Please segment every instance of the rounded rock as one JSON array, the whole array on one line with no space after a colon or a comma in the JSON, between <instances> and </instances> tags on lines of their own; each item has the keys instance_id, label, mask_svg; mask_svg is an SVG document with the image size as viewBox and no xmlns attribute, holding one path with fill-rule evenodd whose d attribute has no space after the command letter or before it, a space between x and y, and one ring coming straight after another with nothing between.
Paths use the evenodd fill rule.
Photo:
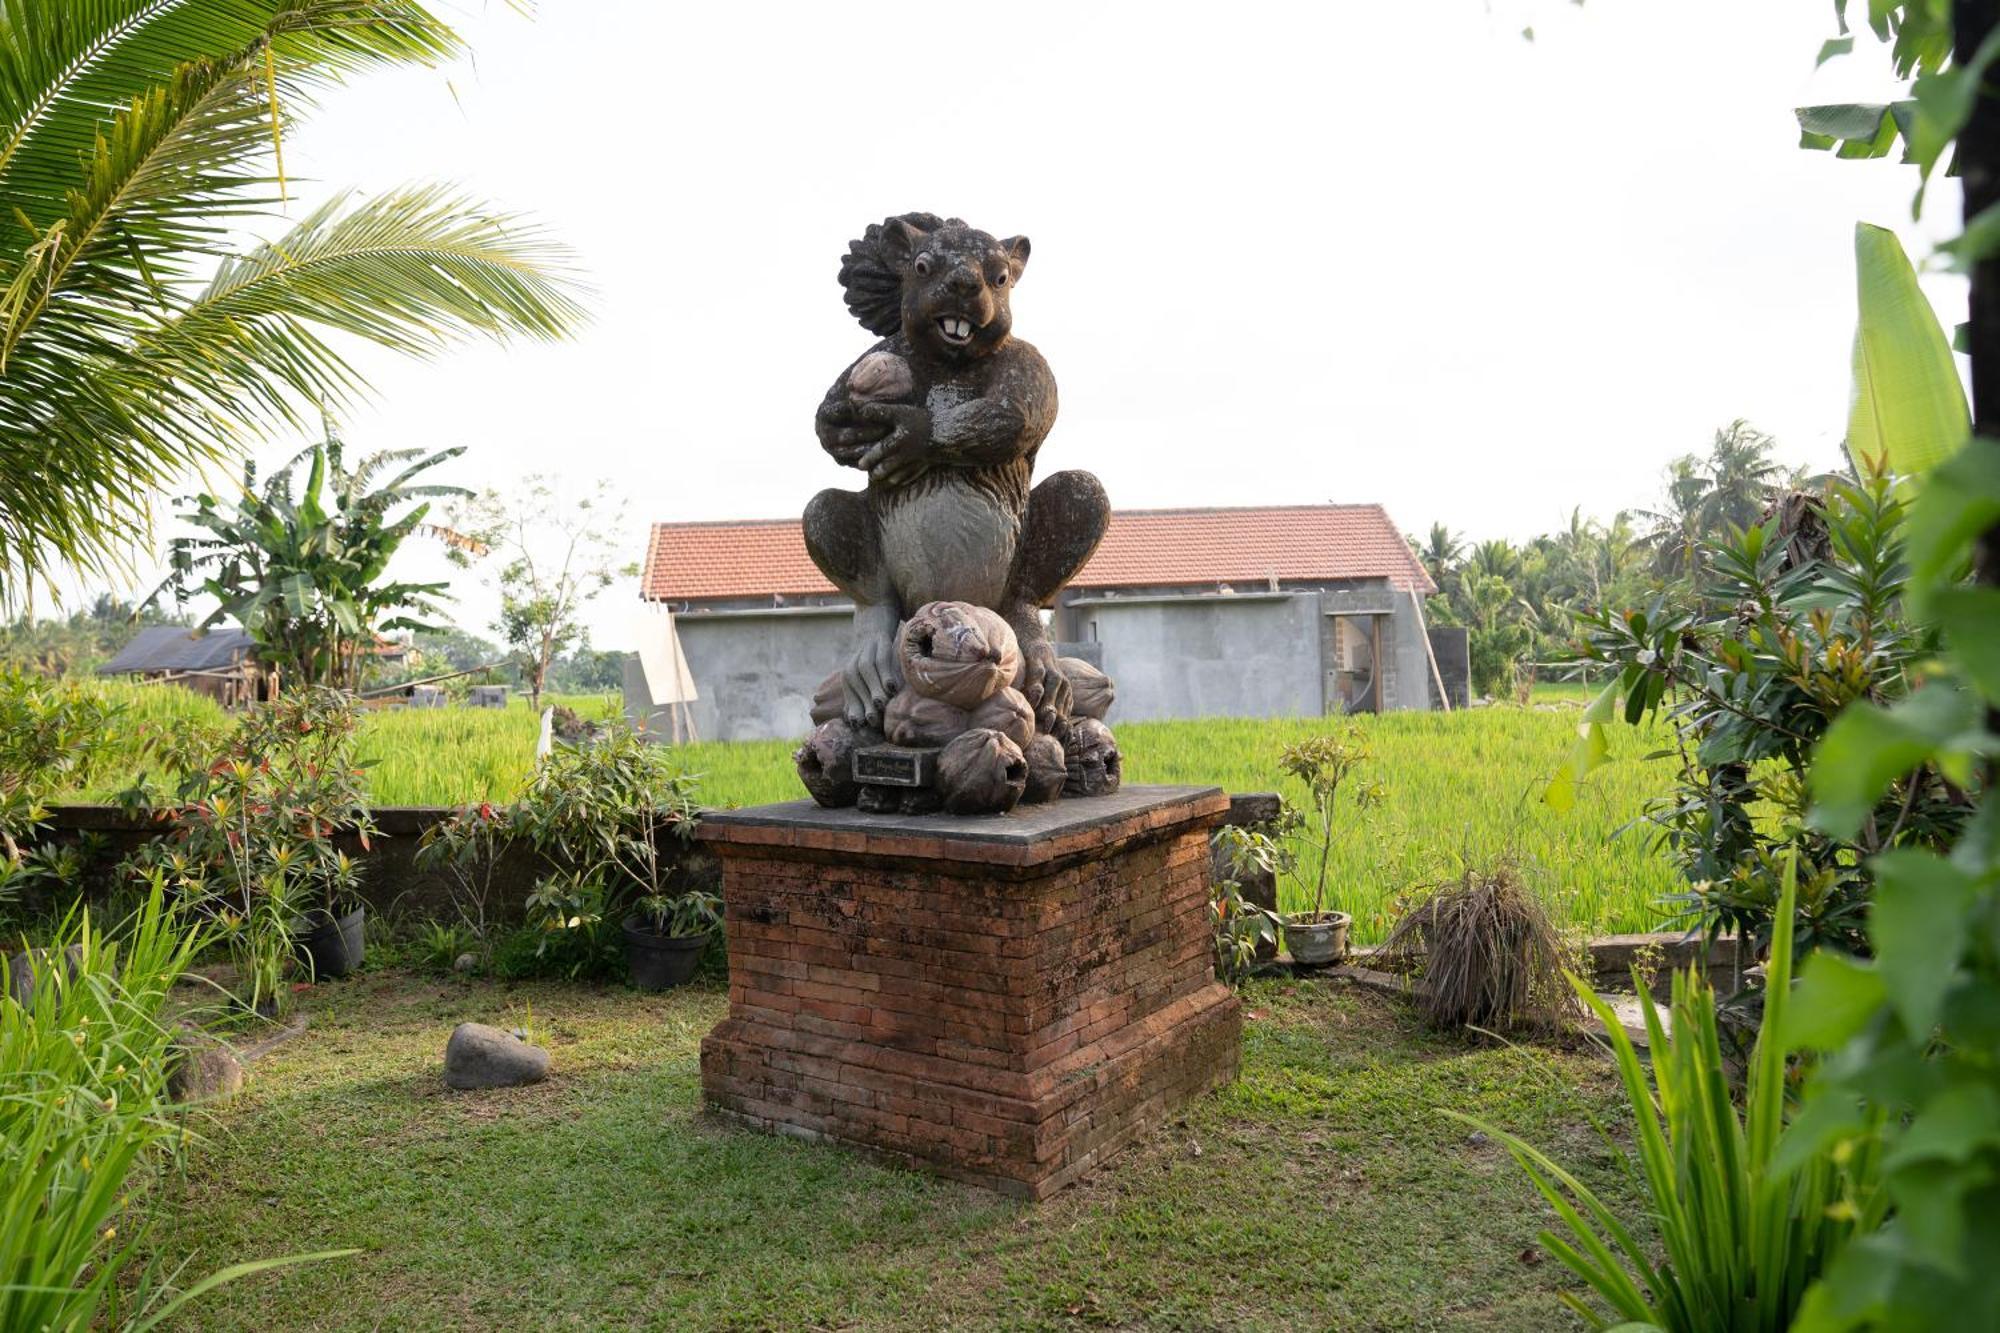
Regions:
<instances>
[{"instance_id":1,"label":"rounded rock","mask_svg":"<svg viewBox=\"0 0 2000 1333\"><path fill-rule=\"evenodd\" d=\"M549 1052L498 1028L468 1021L453 1029L447 1044L444 1061L444 1080L447 1086L458 1089L476 1089L518 1086L538 1082L547 1076L550 1060Z\"/></svg>"}]
</instances>

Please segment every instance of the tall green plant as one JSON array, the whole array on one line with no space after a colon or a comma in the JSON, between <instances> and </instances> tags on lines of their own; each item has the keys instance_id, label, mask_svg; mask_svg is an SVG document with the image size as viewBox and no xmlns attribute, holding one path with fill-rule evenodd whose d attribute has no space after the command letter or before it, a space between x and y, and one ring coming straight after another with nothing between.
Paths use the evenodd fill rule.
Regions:
<instances>
[{"instance_id":1,"label":"tall green plant","mask_svg":"<svg viewBox=\"0 0 2000 1333\"><path fill-rule=\"evenodd\" d=\"M1546 1153L1503 1129L1455 1112L1447 1112L1502 1141L1563 1222L1563 1231L1543 1231L1542 1244L1592 1288L1602 1311L1565 1292L1561 1297L1593 1327L1683 1333L1780 1333L1789 1328L1810 1284L1882 1218L1881 1163L1846 1103L1824 1100L1787 1123L1789 1014L1810 1001L1792 995L1792 932L1775 931L1764 1020L1750 1060L1746 1102L1740 1112L1733 1098L1711 990L1692 970L1674 976L1669 1030L1637 972L1652 1060L1651 1079L1616 1014L1581 977L1571 983L1606 1027L1633 1118L1638 1164L1664 1261L1654 1262L1654 1237L1625 1223L1616 1210ZM1779 901L1780 926L1788 925L1796 896L1795 862L1788 862ZM1854 1151L1826 1152L1831 1132L1848 1130Z\"/></svg>"},{"instance_id":2,"label":"tall green plant","mask_svg":"<svg viewBox=\"0 0 2000 1333\"><path fill-rule=\"evenodd\" d=\"M1880 1231L1852 1247L1807 1296L1796 1327L1809 1333L1869 1329L1910 1333L2000 1326L2000 1016L2000 809L1992 791L2000 758L2000 424L1992 420L2000 398L2000 105L1991 67L2000 54L2000 24L1991 5L1915 0L1870 5L1870 22L1893 47L1899 75L1915 77L1908 101L1881 112L1878 143L1902 137L1926 176L1951 151L1964 183L1964 233L1941 248L1973 276L1968 327L1976 431L1963 447L1935 429L1939 447L1914 462L1909 530L1910 597L1915 614L1942 635L1942 654L1923 668L1923 687L1891 705L1859 701L1837 720L1820 745L1810 774L1815 824L1831 836L1852 836L1887 791L1925 769L1942 772L1975 796L1976 805L1958 838L1935 850L1900 849L1876 858L1877 892L1868 923L1872 962L1828 955L1809 961L1801 985L1813 1004L1797 1040L1827 1053L1812 1080L1826 1102L1862 1108L1872 1126L1891 1215ZM1884 439L1925 438L1931 417L1916 410L1884 426ZM1884 395L1891 406L1923 401L1913 395Z\"/></svg>"},{"instance_id":3,"label":"tall green plant","mask_svg":"<svg viewBox=\"0 0 2000 1333\"><path fill-rule=\"evenodd\" d=\"M181 746L173 734L158 736L152 753L178 775L175 790L157 816L170 827L168 836L141 849L134 859L141 871L165 873L171 887L216 919L236 963L245 1007L273 1009L285 1003L284 977L294 958L293 933L300 918L330 920L351 905L358 892L361 868L339 843L351 837L367 850L374 831L355 748L359 720L353 700L341 691L323 687L289 693L275 704L245 713L218 750Z\"/></svg>"},{"instance_id":4,"label":"tall green plant","mask_svg":"<svg viewBox=\"0 0 2000 1333\"><path fill-rule=\"evenodd\" d=\"M174 1294L156 1270L131 1273L146 1238L145 1176L169 1161L185 1130L165 1105L167 1072L176 1033L162 1013L170 987L192 960L205 938L172 911L156 879L138 910L114 937L97 928L87 910L71 916L0 990L0 1328L60 1330L67 1333L108 1326L139 1330L156 1326L215 1285L280 1264L335 1256L328 1254L237 1265ZM0 972L23 966L22 954L11 964L0 953Z\"/></svg>"},{"instance_id":5,"label":"tall green plant","mask_svg":"<svg viewBox=\"0 0 2000 1333\"><path fill-rule=\"evenodd\" d=\"M448 585L387 579L390 560L411 535L423 531L452 543L479 545L425 520L434 497L469 497L473 492L456 486L412 483L414 478L462 454L465 449L380 451L346 468L342 443L329 428L324 441L300 453L258 487L254 464L245 464L241 489L232 504L206 493L189 498L181 517L206 535L176 538L170 545L171 571L159 591L171 590L179 602L198 590L217 600L203 627L233 619L252 633L265 660L279 668L283 688L329 684L358 687L381 630L435 630L423 617L441 614ZM309 465L303 485L295 490L297 468Z\"/></svg>"},{"instance_id":6,"label":"tall green plant","mask_svg":"<svg viewBox=\"0 0 2000 1333\"><path fill-rule=\"evenodd\" d=\"M1312 737L1286 745L1279 754L1279 769L1305 785L1310 810L1281 814L1280 831L1299 834L1309 845L1304 860L1290 856L1278 862L1279 868L1295 877L1308 905L1306 911L1290 919L1308 923L1322 919L1328 910L1329 869L1334 841L1334 825L1343 788L1357 814L1380 806L1385 794L1378 783L1358 777L1357 772L1371 757L1362 731L1352 728L1341 734Z\"/></svg>"},{"instance_id":7,"label":"tall green plant","mask_svg":"<svg viewBox=\"0 0 2000 1333\"><path fill-rule=\"evenodd\" d=\"M150 491L186 470L353 398L364 380L327 335L346 335L422 356L463 335L562 337L581 317L569 254L540 231L441 186L411 185L358 201L338 196L268 240L230 251L222 239L232 230L278 214L286 193L282 145L293 116L331 83L384 66L439 63L460 51L458 38L421 0L12 0L0 9L0 354L0 598L17 599L25 582L64 562L105 569L146 533Z\"/></svg>"},{"instance_id":8,"label":"tall green plant","mask_svg":"<svg viewBox=\"0 0 2000 1333\"><path fill-rule=\"evenodd\" d=\"M1677 906L1710 935L1734 931L1756 953L1766 947L1774 918L1777 857L1786 848L1804 857L1796 927L1801 947L1866 948L1863 926L1872 880L1865 858L1893 846L1943 846L1963 823L1968 805L1961 785L1935 766L1915 772L1884 795L1852 838L1833 838L1806 823L1804 775L1814 746L1855 699L1888 703L1907 696L1935 639L1904 608L1906 505L1898 484L1878 470L1858 483L1832 482L1823 498L1803 494L1756 527L1703 550L1709 575L1700 600L1662 594L1644 609L1581 618L1583 661L1617 673L1584 718L1579 749L1547 789L1558 808L1573 800L1576 784L1602 760L1603 728L1621 715L1632 724L1662 712L1675 728L1676 788L1647 809L1660 840L1690 883Z\"/></svg>"}]
</instances>

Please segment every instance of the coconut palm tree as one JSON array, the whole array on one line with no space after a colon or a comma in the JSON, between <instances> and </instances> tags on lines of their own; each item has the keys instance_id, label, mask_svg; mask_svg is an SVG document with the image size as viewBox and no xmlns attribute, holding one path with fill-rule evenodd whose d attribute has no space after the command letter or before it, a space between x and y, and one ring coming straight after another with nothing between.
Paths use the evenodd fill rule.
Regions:
<instances>
[{"instance_id":1,"label":"coconut palm tree","mask_svg":"<svg viewBox=\"0 0 2000 1333\"><path fill-rule=\"evenodd\" d=\"M286 196L282 148L292 116L329 83L385 64L439 62L458 51L457 37L420 0L0 0L0 526L0 602L60 562L104 570L144 531L152 491L196 463L228 455L271 431L304 425L364 387L337 345L343 335L422 355L466 334L562 336L581 318L570 256L540 231L437 185L414 185L365 199L338 195L265 242L230 243L278 213Z\"/></svg>"},{"instance_id":2,"label":"coconut palm tree","mask_svg":"<svg viewBox=\"0 0 2000 1333\"><path fill-rule=\"evenodd\" d=\"M1725 537L1734 529L1746 529L1758 523L1785 473L1783 468L1769 456L1775 444L1774 438L1739 419L1716 431L1707 465L1709 485L1698 506L1699 523L1711 540Z\"/></svg>"},{"instance_id":3,"label":"coconut palm tree","mask_svg":"<svg viewBox=\"0 0 2000 1333\"><path fill-rule=\"evenodd\" d=\"M1696 455L1680 455L1669 465L1665 501L1662 509L1637 511L1648 525L1638 544L1649 553L1655 573L1664 581L1690 581L1701 568L1700 547L1705 534L1701 511L1711 483Z\"/></svg>"},{"instance_id":4,"label":"coconut palm tree","mask_svg":"<svg viewBox=\"0 0 2000 1333\"><path fill-rule=\"evenodd\" d=\"M1503 537L1480 541L1472 550L1469 565L1481 575L1510 582L1520 573L1522 565L1522 553Z\"/></svg>"},{"instance_id":5,"label":"coconut palm tree","mask_svg":"<svg viewBox=\"0 0 2000 1333\"><path fill-rule=\"evenodd\" d=\"M1456 568L1464 552L1463 541L1443 523L1433 522L1426 540L1408 539L1414 552L1435 585L1441 590L1446 588L1448 578Z\"/></svg>"}]
</instances>

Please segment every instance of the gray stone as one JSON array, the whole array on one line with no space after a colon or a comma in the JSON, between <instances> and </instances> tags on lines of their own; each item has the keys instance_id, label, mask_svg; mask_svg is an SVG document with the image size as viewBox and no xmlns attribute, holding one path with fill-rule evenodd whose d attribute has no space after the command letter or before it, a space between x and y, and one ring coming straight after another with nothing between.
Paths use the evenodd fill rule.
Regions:
<instances>
[{"instance_id":1,"label":"gray stone","mask_svg":"<svg viewBox=\"0 0 2000 1333\"><path fill-rule=\"evenodd\" d=\"M242 1091L245 1069L236 1054L225 1044L204 1034L190 1032L176 1038L169 1050L166 1086L169 1099L176 1103L217 1103L229 1100Z\"/></svg>"},{"instance_id":2,"label":"gray stone","mask_svg":"<svg viewBox=\"0 0 2000 1333\"><path fill-rule=\"evenodd\" d=\"M444 1079L448 1087L463 1089L506 1087L537 1083L547 1076L550 1058L548 1052L501 1029L484 1024L460 1023L452 1032L445 1051Z\"/></svg>"},{"instance_id":3,"label":"gray stone","mask_svg":"<svg viewBox=\"0 0 2000 1333\"><path fill-rule=\"evenodd\" d=\"M25 1009L33 1004L36 991L49 966L49 951L43 947L14 953L8 960L8 994ZM81 966L83 957L83 947L80 942L68 945L64 951L64 980L74 980Z\"/></svg>"}]
</instances>

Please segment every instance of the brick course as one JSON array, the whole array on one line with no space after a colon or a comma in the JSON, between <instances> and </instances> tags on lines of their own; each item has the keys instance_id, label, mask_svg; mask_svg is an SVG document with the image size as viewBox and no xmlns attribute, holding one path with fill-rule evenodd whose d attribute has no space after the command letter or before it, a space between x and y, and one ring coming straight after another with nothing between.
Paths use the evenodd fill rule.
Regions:
<instances>
[{"instance_id":1,"label":"brick course","mask_svg":"<svg viewBox=\"0 0 2000 1333\"><path fill-rule=\"evenodd\" d=\"M1063 820L1043 819L1031 838L997 842L989 832L1007 821L938 819L921 830L814 827L815 813L796 804L709 818L700 835L722 856L731 983L731 1013L702 1043L705 1096L717 1110L755 1126L811 1139L836 1140L1025 1197L1047 1198L1189 1099L1235 1075L1241 1026L1239 1002L1211 973L1207 834L1228 804L1214 789L1128 789L1117 797L1060 802ZM773 814L796 810L798 828Z\"/></svg>"}]
</instances>

